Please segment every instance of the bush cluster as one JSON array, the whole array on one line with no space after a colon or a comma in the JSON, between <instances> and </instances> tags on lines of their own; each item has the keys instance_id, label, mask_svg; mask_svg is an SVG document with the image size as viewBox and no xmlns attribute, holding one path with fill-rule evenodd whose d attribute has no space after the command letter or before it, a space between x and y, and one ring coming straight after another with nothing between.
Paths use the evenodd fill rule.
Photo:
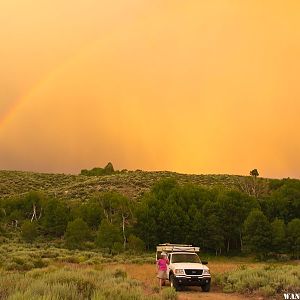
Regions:
<instances>
[{"instance_id":1,"label":"bush cluster","mask_svg":"<svg viewBox=\"0 0 300 300\"><path fill-rule=\"evenodd\" d=\"M151 263L155 264L155 258L153 253L149 253L139 254L138 256L127 253L123 253L116 255L100 252L96 250L83 251L77 250L70 250L49 245L50 244L38 244L34 245L14 242L11 242L0 245L0 267L5 270L14 271L26 271L37 268L42 268L55 263L67 263L85 265L113 264L126 263L134 263L138 264Z\"/></svg>"},{"instance_id":2,"label":"bush cluster","mask_svg":"<svg viewBox=\"0 0 300 300\"><path fill-rule=\"evenodd\" d=\"M129 300L134 299L139 300L150 299L161 299L176 300L176 293L167 291L160 295L155 294L145 296L141 283L135 280L129 279L123 270L110 270L106 269L100 270L85 269L73 267L67 267L60 269L51 266L50 268L30 271L25 274L15 273L1 273L0 280L0 298L4 300L7 299L13 300L36 299L63 300L82 299L101 300L105 299L118 300Z\"/></svg>"},{"instance_id":3,"label":"bush cluster","mask_svg":"<svg viewBox=\"0 0 300 300\"><path fill-rule=\"evenodd\" d=\"M248 294L258 293L264 296L272 296L276 294L289 293L300 293L300 265L266 265L265 267L257 269L244 268L235 271L227 272L218 276L217 283L222 286L225 292L236 292Z\"/></svg>"}]
</instances>

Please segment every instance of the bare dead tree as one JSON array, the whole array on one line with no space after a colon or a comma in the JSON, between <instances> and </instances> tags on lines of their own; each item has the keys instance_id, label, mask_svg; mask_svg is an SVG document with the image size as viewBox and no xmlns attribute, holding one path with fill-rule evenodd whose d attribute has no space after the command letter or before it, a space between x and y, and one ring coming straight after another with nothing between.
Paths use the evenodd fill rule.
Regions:
<instances>
[{"instance_id":1,"label":"bare dead tree","mask_svg":"<svg viewBox=\"0 0 300 300\"><path fill-rule=\"evenodd\" d=\"M38 218L38 220L40 220L42 216L42 208L41 206L40 212Z\"/></svg>"},{"instance_id":2,"label":"bare dead tree","mask_svg":"<svg viewBox=\"0 0 300 300\"><path fill-rule=\"evenodd\" d=\"M34 219L37 220L36 206L37 205L33 204L33 211L31 219L31 221L32 223Z\"/></svg>"},{"instance_id":3,"label":"bare dead tree","mask_svg":"<svg viewBox=\"0 0 300 300\"><path fill-rule=\"evenodd\" d=\"M256 177L244 176L246 177L241 177L237 182L239 189L243 192L250 196L255 196L253 197L259 198L260 196L268 194L269 190L268 185L268 183L266 179L260 179Z\"/></svg>"}]
</instances>

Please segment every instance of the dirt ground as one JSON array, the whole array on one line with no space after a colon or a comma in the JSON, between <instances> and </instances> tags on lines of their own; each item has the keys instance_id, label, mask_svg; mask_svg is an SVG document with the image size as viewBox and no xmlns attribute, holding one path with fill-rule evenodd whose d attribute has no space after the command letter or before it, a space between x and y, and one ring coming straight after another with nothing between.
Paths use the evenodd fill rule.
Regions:
<instances>
[{"instance_id":1,"label":"dirt ground","mask_svg":"<svg viewBox=\"0 0 300 300\"><path fill-rule=\"evenodd\" d=\"M179 292L179 296L178 299L181 300L192 300L196 299L213 300L248 300L250 299L243 296L244 295L230 294L225 294L221 292L217 292L211 291L208 293L202 293L198 291L191 291L187 292Z\"/></svg>"},{"instance_id":2,"label":"dirt ground","mask_svg":"<svg viewBox=\"0 0 300 300\"><path fill-rule=\"evenodd\" d=\"M178 299L181 300L194 300L198 299L211 300L257 300L263 298L248 297L238 294L227 294L223 293L220 289L212 284L211 292L206 293L202 292L200 287L190 287L186 288L182 291L177 292L179 296ZM155 265L147 264L142 265L128 264L118 265L118 267L124 268L127 273L129 277L136 279L143 282L145 286L145 291L150 294L153 293L153 287L158 286L158 282L156 278L156 269ZM212 276L216 273L228 271L235 269L240 265L245 264L241 262L213 262L209 264ZM248 266L254 267L258 267L260 264L251 264L247 263Z\"/></svg>"}]
</instances>

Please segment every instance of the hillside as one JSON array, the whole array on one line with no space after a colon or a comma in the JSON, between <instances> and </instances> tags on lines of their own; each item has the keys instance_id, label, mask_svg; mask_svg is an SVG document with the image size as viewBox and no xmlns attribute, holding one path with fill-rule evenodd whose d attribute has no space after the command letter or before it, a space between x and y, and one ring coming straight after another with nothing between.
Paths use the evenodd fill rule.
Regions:
<instances>
[{"instance_id":1,"label":"hillside","mask_svg":"<svg viewBox=\"0 0 300 300\"><path fill-rule=\"evenodd\" d=\"M211 187L216 186L221 186L227 189L238 189L240 180L243 176L227 175L199 175L181 174L173 172L159 171L155 172L137 171L129 171L106 176L86 176L80 175L52 174L28 172L16 171L0 171L0 197L9 197L15 195L19 195L34 190L41 190L50 195L55 195L60 198L69 199L87 199L93 192L102 191L116 190L132 198L137 198L147 191L158 181L163 178L174 178L181 184L192 183L198 185L202 185Z\"/></svg>"}]
</instances>

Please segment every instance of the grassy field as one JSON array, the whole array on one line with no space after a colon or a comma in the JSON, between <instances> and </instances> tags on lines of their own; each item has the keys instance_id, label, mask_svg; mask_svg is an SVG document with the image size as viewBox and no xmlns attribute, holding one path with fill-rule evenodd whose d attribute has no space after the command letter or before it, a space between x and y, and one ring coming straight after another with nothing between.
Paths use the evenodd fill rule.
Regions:
<instances>
[{"instance_id":1,"label":"grassy field","mask_svg":"<svg viewBox=\"0 0 300 300\"><path fill-rule=\"evenodd\" d=\"M63 199L79 199L83 200L88 198L93 193L99 191L105 191L116 190L132 199L137 198L147 191L159 180L165 178L174 178L181 184L188 183L213 187L214 186L221 186L230 189L239 188L239 181L243 176L225 175L196 175L182 174L171 172L163 172L129 171L106 176L86 176L80 175L50 174L29 172L13 171L0 171L0 197L8 197L18 195L34 190L38 190L45 191L45 193Z\"/></svg>"},{"instance_id":2,"label":"grassy field","mask_svg":"<svg viewBox=\"0 0 300 300\"><path fill-rule=\"evenodd\" d=\"M0 244L0 299L118 299L182 299L197 299L203 295L199 290L192 289L188 292L175 293L171 288L165 287L162 293L159 292L156 276L154 253L147 253L137 256L126 254L114 256L96 251L67 250L50 244L27 244L14 242ZM209 260L209 265L212 275L212 293L205 299L227 299L225 293L235 293L232 299L245 299L237 295L258 296L265 298L279 296L286 291L295 293L300 291L300 267L299 262L289 262L272 264L257 262L250 258L213 258Z\"/></svg>"},{"instance_id":3,"label":"grassy field","mask_svg":"<svg viewBox=\"0 0 300 300\"><path fill-rule=\"evenodd\" d=\"M42 269L37 269L24 273L9 273L1 272L0 281L0 299L19 300L23 300L28 299L33 300L37 299L66 300L82 300L86 299L97 300L109 299L114 300L145 299L176 299L176 293L170 288L165 289L162 293L145 294L142 283L136 280L127 277L127 273L120 269L112 269L97 267L81 268L76 265L70 266L58 267L54 266Z\"/></svg>"},{"instance_id":4,"label":"grassy field","mask_svg":"<svg viewBox=\"0 0 300 300\"><path fill-rule=\"evenodd\" d=\"M125 299L176 299L176 295L175 291L169 288L164 290L160 295L156 290L151 290L147 293L143 282L128 276L126 270L120 265L138 265L143 263L147 263L153 267L155 262L153 254L146 254L138 256L127 255L113 256L108 254L90 251L67 250L47 244L38 244L32 245L23 243L9 242L0 245L0 299L16 299L20 300L31 299L49 299L53 300L64 299L91 299L95 300L102 299Z\"/></svg>"}]
</instances>

